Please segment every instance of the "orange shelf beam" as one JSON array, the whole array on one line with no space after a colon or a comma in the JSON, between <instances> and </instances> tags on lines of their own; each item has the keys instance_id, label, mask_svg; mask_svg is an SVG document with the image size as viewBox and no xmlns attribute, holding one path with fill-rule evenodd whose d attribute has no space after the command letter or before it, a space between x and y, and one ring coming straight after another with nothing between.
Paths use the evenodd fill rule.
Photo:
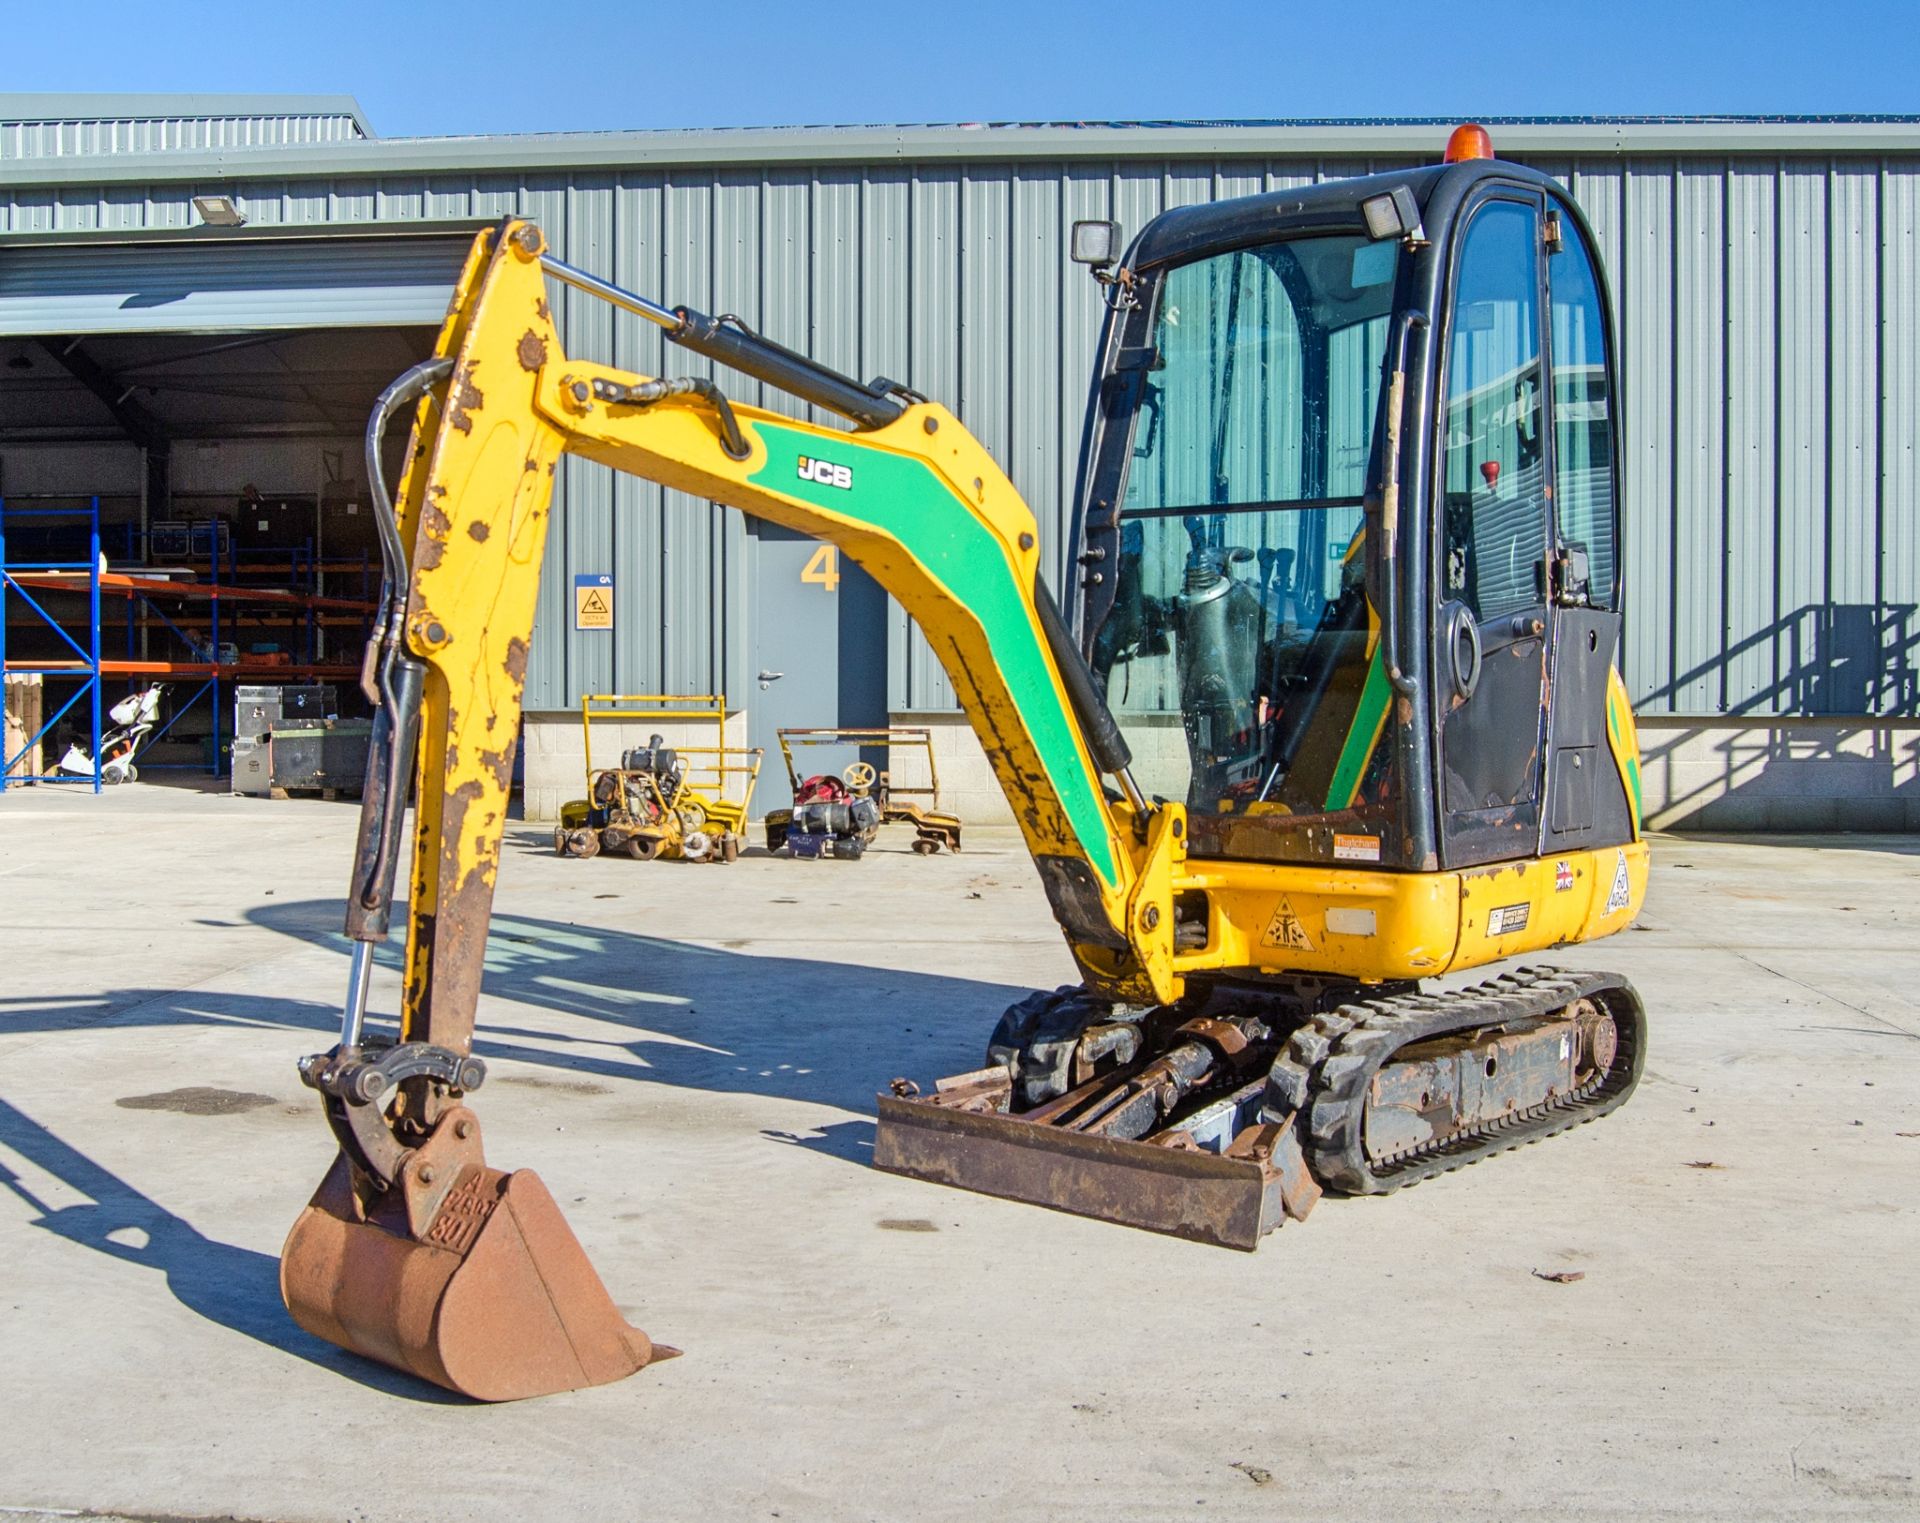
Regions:
<instances>
[{"instance_id":1,"label":"orange shelf beam","mask_svg":"<svg viewBox=\"0 0 1920 1523\"><path fill-rule=\"evenodd\" d=\"M364 613L372 613L377 606L374 602L321 596L281 590L195 582L183 582L108 572L99 575L100 592L126 596L172 596L186 599L269 604ZM88 572L10 572L10 579L23 586L47 590L84 592L88 584Z\"/></svg>"},{"instance_id":2,"label":"orange shelf beam","mask_svg":"<svg viewBox=\"0 0 1920 1523\"><path fill-rule=\"evenodd\" d=\"M230 664L102 659L98 668L103 675L165 675L231 678L255 676L359 678L359 665L281 665L252 662ZM93 669L85 662L38 661L23 659L6 661L6 669L55 675L86 675Z\"/></svg>"}]
</instances>

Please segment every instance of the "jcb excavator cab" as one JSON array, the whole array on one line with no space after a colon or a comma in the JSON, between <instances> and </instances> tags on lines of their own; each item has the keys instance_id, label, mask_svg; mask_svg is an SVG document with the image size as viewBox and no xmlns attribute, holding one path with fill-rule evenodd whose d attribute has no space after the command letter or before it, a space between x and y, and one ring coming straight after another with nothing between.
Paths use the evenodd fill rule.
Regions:
<instances>
[{"instance_id":1,"label":"jcb excavator cab","mask_svg":"<svg viewBox=\"0 0 1920 1523\"><path fill-rule=\"evenodd\" d=\"M1609 676L1620 633L1609 308L1585 219L1557 183L1519 165L1478 159L1165 212L1138 237L1110 291L1102 373L1088 427L1079 517L1080 625L1097 679L1130 744L1142 788L1186 805L1192 857L1433 870L1629 842L1635 833L1629 782L1607 753Z\"/></svg>"},{"instance_id":2,"label":"jcb excavator cab","mask_svg":"<svg viewBox=\"0 0 1920 1523\"><path fill-rule=\"evenodd\" d=\"M1612 335L1607 292L1580 209L1547 175L1493 159L1480 128L1461 128L1441 165L1166 211L1143 229L1122 262L1111 223L1076 228L1074 257L1094 266L1109 308L1083 444L1074 536L1079 644L1153 823L1169 818L1167 917L1136 890L1127 943L1133 966L1168 970L1140 1007L1065 874L1041 873L1088 982L1012 1006L989 1041L987 1068L881 1098L880 1167L1245 1249L1327 1189L1387 1191L1612 1109L1631 1091L1644 1055L1644 1011L1623 979L1526 968L1467 990L1423 991L1420 980L1624 929L1645 891L1634 720L1614 664L1621 633Z\"/></svg>"}]
</instances>

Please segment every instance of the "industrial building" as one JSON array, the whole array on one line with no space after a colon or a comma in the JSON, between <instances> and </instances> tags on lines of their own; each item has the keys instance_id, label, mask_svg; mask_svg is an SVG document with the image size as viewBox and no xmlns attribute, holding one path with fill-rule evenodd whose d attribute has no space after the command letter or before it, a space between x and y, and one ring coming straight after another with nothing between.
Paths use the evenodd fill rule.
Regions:
<instances>
[{"instance_id":1,"label":"industrial building","mask_svg":"<svg viewBox=\"0 0 1920 1523\"><path fill-rule=\"evenodd\" d=\"M299 674L351 684L368 590L361 429L373 396L429 346L472 231L510 213L537 219L561 258L631 290L725 313L859 377L888 375L950 405L999 458L1038 515L1058 586L1074 572L1066 530L1101 297L1064 249L1074 219L1112 217L1133 233L1160 209L1438 159L1449 124L1429 121L1007 124L381 139L347 98L0 96L0 497L12 511L92 514L110 574L154 564L157 532L254 591L190 616L183 594L107 582L77 658L29 646L8 600L9 669L88 661L108 701L160 666L207 690L207 763L225 765L217 728L235 683ZM1628 681L1638 709L1652 822L1709 829L1920 829L1920 119L1491 120L1497 150L1565 180L1591 216L1620 309ZM971 822L1008 814L929 648L870 580L802 539L580 461L563 465L528 684L524 769L527 816L546 819L580 789L578 701L583 692L725 693L739 739L771 748L778 726L912 722L936 729L948 804ZM651 374L666 366L656 329L556 286L553 303L568 351ZM609 590L611 620L576 618L579 579ZM781 401L735 376L729 393L771 407Z\"/></svg>"}]
</instances>

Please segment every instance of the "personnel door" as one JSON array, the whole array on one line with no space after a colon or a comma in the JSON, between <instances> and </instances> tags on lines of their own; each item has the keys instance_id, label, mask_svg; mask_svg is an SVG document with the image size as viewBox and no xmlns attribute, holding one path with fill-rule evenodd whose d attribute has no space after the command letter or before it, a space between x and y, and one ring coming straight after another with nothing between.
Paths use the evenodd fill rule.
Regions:
<instances>
[{"instance_id":1,"label":"personnel door","mask_svg":"<svg viewBox=\"0 0 1920 1523\"><path fill-rule=\"evenodd\" d=\"M756 556L752 687L746 695L750 744L764 749L765 757L754 804L755 815L790 806L792 799L778 740L779 728L886 725L886 597L879 584L832 545L760 519L748 519ZM884 768L885 752L850 745L810 747L795 754L801 773L840 772L849 762L864 759Z\"/></svg>"},{"instance_id":2,"label":"personnel door","mask_svg":"<svg viewBox=\"0 0 1920 1523\"><path fill-rule=\"evenodd\" d=\"M1453 276L1443 373L1444 406L1438 479L1442 500L1436 516L1438 612L1433 665L1439 748L1443 855L1449 867L1535 855L1540 831L1544 702L1549 623L1548 572L1550 520L1542 365L1541 197L1517 191L1494 193L1469 209Z\"/></svg>"}]
</instances>

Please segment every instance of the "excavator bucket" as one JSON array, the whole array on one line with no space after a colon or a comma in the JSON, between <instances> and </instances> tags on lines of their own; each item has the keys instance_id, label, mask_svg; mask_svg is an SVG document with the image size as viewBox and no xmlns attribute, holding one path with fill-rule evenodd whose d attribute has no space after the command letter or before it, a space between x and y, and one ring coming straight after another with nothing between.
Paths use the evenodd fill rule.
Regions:
<instances>
[{"instance_id":1,"label":"excavator bucket","mask_svg":"<svg viewBox=\"0 0 1920 1523\"><path fill-rule=\"evenodd\" d=\"M339 1156L287 1239L281 1259L281 1295L297 1323L316 1336L479 1401L512 1400L614 1382L679 1351L656 1344L621 1316L543 1182L530 1170L506 1173L485 1166L476 1120L463 1106L447 1112L388 1189L366 1202L345 1156Z\"/></svg>"}]
</instances>

